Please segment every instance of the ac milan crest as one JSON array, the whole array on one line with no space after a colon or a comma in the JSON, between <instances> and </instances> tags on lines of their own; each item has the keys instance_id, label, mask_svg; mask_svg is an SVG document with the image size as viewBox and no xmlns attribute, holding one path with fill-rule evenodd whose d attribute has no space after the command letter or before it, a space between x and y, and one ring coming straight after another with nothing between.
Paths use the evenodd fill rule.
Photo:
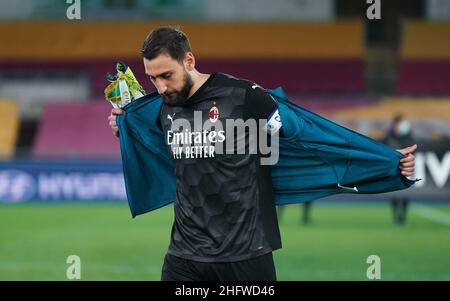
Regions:
<instances>
[{"instance_id":1,"label":"ac milan crest","mask_svg":"<svg viewBox=\"0 0 450 301\"><path fill-rule=\"evenodd\" d=\"M209 111L209 118L212 123L215 123L219 118L219 109L215 106L213 106Z\"/></svg>"}]
</instances>

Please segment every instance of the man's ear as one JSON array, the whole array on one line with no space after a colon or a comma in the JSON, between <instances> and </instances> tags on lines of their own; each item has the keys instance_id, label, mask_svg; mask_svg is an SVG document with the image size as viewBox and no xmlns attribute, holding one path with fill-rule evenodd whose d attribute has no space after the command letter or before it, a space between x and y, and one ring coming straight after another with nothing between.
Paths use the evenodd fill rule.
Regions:
<instances>
[{"instance_id":1,"label":"man's ear","mask_svg":"<svg viewBox=\"0 0 450 301\"><path fill-rule=\"evenodd\" d=\"M192 52L187 52L184 60L184 64L187 71L193 71L195 68L195 58Z\"/></svg>"}]
</instances>

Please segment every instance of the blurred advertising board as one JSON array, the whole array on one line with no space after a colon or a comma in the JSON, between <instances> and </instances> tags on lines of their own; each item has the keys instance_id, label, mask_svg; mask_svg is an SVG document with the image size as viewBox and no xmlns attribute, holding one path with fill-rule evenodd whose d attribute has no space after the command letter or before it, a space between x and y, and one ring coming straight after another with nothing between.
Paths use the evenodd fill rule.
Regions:
<instances>
[{"instance_id":1,"label":"blurred advertising board","mask_svg":"<svg viewBox=\"0 0 450 301\"><path fill-rule=\"evenodd\" d=\"M126 200L126 195L122 170L122 166L120 161L76 161L19 160L13 161L0 162L0 202L15 203L31 201L122 201Z\"/></svg>"},{"instance_id":2,"label":"blurred advertising board","mask_svg":"<svg viewBox=\"0 0 450 301\"><path fill-rule=\"evenodd\" d=\"M126 201L126 194L121 161L86 161L14 160L0 162L0 202L13 203L35 201ZM412 178L422 179L411 188L395 193L413 198L450 199L450 139L434 141L418 141L419 149L415 154L416 158L416 173ZM353 194L352 198L357 197Z\"/></svg>"}]
</instances>

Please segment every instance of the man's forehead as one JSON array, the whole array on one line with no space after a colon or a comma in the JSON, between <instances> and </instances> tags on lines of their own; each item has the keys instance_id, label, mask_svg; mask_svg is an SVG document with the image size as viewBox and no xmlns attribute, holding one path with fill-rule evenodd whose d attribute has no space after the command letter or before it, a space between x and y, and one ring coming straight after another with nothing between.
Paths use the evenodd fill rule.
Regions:
<instances>
[{"instance_id":1,"label":"man's forehead","mask_svg":"<svg viewBox=\"0 0 450 301\"><path fill-rule=\"evenodd\" d=\"M151 60L149 60L145 58L143 59L145 68L145 71L147 75L154 76L162 74L166 72L169 72L174 70L179 64L179 62L169 56L165 54L162 54Z\"/></svg>"}]
</instances>

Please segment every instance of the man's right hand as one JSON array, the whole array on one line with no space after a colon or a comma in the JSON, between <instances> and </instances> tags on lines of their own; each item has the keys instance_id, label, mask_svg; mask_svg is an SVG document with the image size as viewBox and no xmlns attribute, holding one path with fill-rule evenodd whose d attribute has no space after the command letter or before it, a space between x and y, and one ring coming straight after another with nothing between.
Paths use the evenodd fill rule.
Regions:
<instances>
[{"instance_id":1,"label":"man's right hand","mask_svg":"<svg viewBox=\"0 0 450 301\"><path fill-rule=\"evenodd\" d=\"M111 115L108 116L108 118L109 126L111 127L113 135L117 137L119 137L119 129L116 122L116 115L124 115L125 113L125 111L121 109L112 108Z\"/></svg>"}]
</instances>

